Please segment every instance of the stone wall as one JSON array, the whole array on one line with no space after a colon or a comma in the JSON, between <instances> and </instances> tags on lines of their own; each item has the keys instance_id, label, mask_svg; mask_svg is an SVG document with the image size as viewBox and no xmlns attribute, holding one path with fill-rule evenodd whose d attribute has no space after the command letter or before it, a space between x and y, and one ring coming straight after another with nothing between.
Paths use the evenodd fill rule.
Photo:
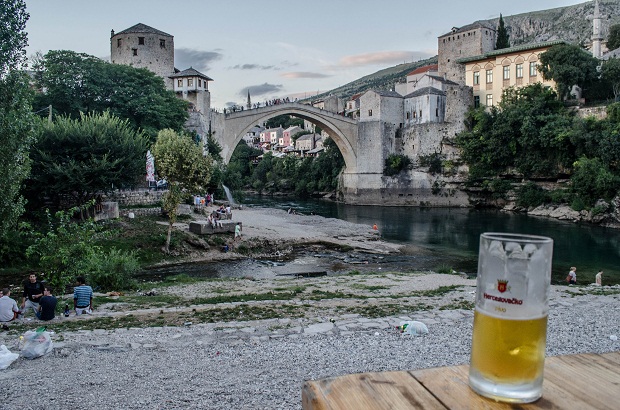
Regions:
<instances>
[{"instance_id":1,"label":"stone wall","mask_svg":"<svg viewBox=\"0 0 620 410\"><path fill-rule=\"evenodd\" d=\"M438 38L438 67L439 75L446 75L447 79L461 84L465 84L465 66L456 62L461 58L476 56L494 50L496 38L496 31L488 27L483 27L479 25L477 27L473 26L460 29L454 29L453 32L443 35Z\"/></svg>"},{"instance_id":2,"label":"stone wall","mask_svg":"<svg viewBox=\"0 0 620 410\"><path fill-rule=\"evenodd\" d=\"M105 196L105 200L118 202L119 206L125 208L135 206L159 206L165 191L147 190L135 190L133 191L116 191Z\"/></svg>"},{"instance_id":3,"label":"stone wall","mask_svg":"<svg viewBox=\"0 0 620 410\"><path fill-rule=\"evenodd\" d=\"M584 118L590 117L594 117L598 120L601 120L607 118L607 111L605 105L600 107L588 107L584 108L580 107L576 109L576 112L579 117Z\"/></svg>"}]
</instances>

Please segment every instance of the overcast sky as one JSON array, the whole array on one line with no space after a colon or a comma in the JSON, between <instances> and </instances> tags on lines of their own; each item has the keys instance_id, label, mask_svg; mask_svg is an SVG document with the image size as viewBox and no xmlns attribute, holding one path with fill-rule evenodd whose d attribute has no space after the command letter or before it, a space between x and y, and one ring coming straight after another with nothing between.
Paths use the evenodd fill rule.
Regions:
<instances>
[{"instance_id":1,"label":"overcast sky","mask_svg":"<svg viewBox=\"0 0 620 410\"><path fill-rule=\"evenodd\" d=\"M245 103L249 87L253 102L285 96L308 96L332 89L384 68L437 55L437 38L455 26L459 27L479 20L511 15L581 3L573 0L529 0L509 1L487 0L438 0L432 1L402 0L183 0L175 2L166 0L25 0L30 17L27 27L29 41L28 54L65 49L89 54L110 60L110 30L121 31L141 22L174 36L176 68L183 70L192 66L215 80L209 84L213 107L222 108L231 102Z\"/></svg>"}]
</instances>

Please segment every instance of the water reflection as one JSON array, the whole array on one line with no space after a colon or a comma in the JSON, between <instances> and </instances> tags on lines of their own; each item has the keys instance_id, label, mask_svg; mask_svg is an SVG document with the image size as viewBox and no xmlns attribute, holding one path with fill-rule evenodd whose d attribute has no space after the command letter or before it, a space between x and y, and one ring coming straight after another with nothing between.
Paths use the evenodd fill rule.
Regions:
<instances>
[{"instance_id":1,"label":"water reflection","mask_svg":"<svg viewBox=\"0 0 620 410\"><path fill-rule=\"evenodd\" d=\"M317 200L301 201L288 199L251 197L244 200L247 206L265 206L283 209L293 208L302 213L311 213L371 226L376 222L384 239L418 247L425 250L430 255L440 258L449 266L467 272L476 272L479 235L483 232L512 232L548 236L554 239L554 257L553 268L554 282L562 282L570 266L578 266L579 283L594 282L594 276L599 269L604 270L605 284L620 283L620 236L617 230L544 218L502 212L494 210L478 210L455 208L431 208L355 206Z\"/></svg>"}]
</instances>

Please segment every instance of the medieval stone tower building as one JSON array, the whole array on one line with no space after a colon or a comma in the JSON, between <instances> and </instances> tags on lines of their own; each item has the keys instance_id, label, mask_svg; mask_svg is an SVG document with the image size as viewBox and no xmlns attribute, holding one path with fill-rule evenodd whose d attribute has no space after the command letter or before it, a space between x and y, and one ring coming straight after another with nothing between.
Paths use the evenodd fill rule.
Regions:
<instances>
[{"instance_id":1,"label":"medieval stone tower building","mask_svg":"<svg viewBox=\"0 0 620 410\"><path fill-rule=\"evenodd\" d=\"M168 77L175 73L174 62L174 36L140 23L115 34L114 30L111 31L111 62L115 64L123 64L132 66L138 68L146 68L164 79L166 87L172 91L173 85L172 79Z\"/></svg>"},{"instance_id":2,"label":"medieval stone tower building","mask_svg":"<svg viewBox=\"0 0 620 410\"><path fill-rule=\"evenodd\" d=\"M438 74L446 78L459 84L465 84L465 67L457 62L458 59L480 55L494 50L496 41L496 29L487 23L479 22L474 23L460 28L455 27L448 33L438 37Z\"/></svg>"}]
</instances>

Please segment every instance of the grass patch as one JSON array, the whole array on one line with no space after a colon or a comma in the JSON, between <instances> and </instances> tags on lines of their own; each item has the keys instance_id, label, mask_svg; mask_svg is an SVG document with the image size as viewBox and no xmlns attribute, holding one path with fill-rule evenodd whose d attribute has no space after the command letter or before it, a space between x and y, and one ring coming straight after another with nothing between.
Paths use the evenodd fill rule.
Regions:
<instances>
[{"instance_id":1,"label":"grass patch","mask_svg":"<svg viewBox=\"0 0 620 410\"><path fill-rule=\"evenodd\" d=\"M351 288L358 289L366 291L374 292L382 290L387 290L391 288L389 286L375 285L366 285L362 283L351 284Z\"/></svg>"}]
</instances>

